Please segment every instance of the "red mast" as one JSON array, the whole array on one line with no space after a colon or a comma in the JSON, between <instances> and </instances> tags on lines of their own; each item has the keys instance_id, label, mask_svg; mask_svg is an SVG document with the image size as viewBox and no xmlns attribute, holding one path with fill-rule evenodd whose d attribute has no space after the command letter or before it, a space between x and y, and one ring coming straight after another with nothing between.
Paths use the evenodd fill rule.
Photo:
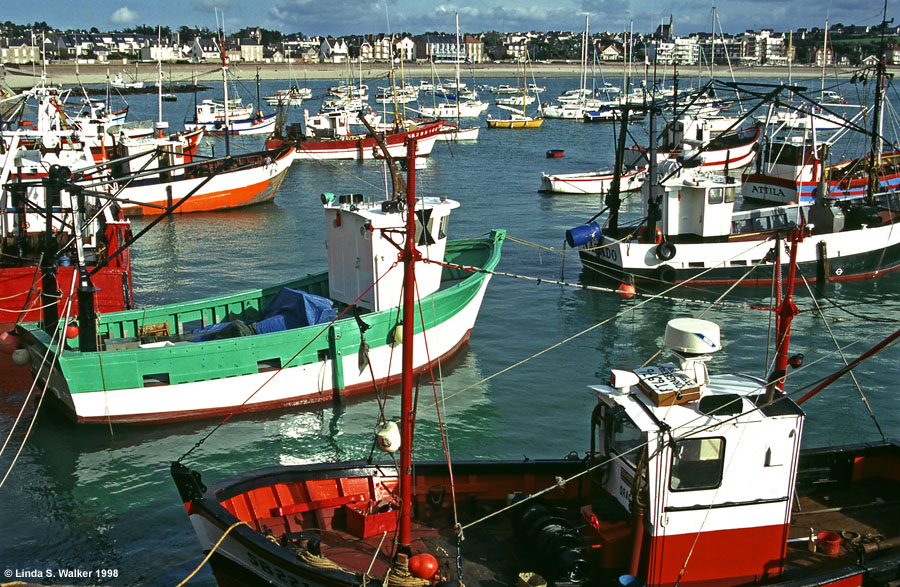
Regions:
<instances>
[{"instance_id":1,"label":"red mast","mask_svg":"<svg viewBox=\"0 0 900 587\"><path fill-rule=\"evenodd\" d=\"M793 294L795 282L798 245L803 238L803 232L805 227L802 223L799 228L794 230L791 236L791 246L788 282L785 296L776 309L777 314L776 357L774 369L770 376L766 394L766 403L770 402L774 399L776 387L781 394L784 388L784 379L788 364L788 353L790 337L791 324L793 317L797 315L798 311L793 299ZM776 251L776 261L780 255L780 251ZM780 238L775 245L780 247ZM780 279L780 266L776 263L779 268L778 276Z\"/></svg>"},{"instance_id":2,"label":"red mast","mask_svg":"<svg viewBox=\"0 0 900 587\"><path fill-rule=\"evenodd\" d=\"M415 308L415 263L420 257L415 240L416 229L415 218L415 175L416 139L410 138L407 143L407 204L406 237L404 249L402 256L404 267L403 304L401 403L401 444L400 499L401 503L398 545L398 556L409 556L411 507L413 416L412 388L413 380L413 347Z\"/></svg>"}]
</instances>

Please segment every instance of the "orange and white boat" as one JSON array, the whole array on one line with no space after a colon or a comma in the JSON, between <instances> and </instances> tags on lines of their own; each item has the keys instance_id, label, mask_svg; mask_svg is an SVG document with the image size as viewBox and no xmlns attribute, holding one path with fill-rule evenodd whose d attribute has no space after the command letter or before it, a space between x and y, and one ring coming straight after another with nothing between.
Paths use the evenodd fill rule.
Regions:
<instances>
[{"instance_id":1,"label":"orange and white boat","mask_svg":"<svg viewBox=\"0 0 900 587\"><path fill-rule=\"evenodd\" d=\"M177 213L219 211L271 201L275 196L294 157L293 147L289 147L203 161L191 161L181 141L173 141L167 146L155 143L152 149L142 151L142 144L125 141L122 145L124 157L119 165L114 165L114 174L120 187L116 197L125 216L156 215L171 211Z\"/></svg>"}]
</instances>

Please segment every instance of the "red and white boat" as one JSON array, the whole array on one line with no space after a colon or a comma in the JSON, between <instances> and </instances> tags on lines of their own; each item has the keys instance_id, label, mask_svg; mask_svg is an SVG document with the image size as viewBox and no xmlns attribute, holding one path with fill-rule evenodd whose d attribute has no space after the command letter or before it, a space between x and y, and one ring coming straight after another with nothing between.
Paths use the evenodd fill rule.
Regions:
<instances>
[{"instance_id":1,"label":"red and white boat","mask_svg":"<svg viewBox=\"0 0 900 587\"><path fill-rule=\"evenodd\" d=\"M827 145L821 144L815 149L812 144L783 141L775 141L767 144L754 170L743 175L743 198L780 204L797 203L811 203L816 200L818 188L824 172L826 197L832 200L860 199L867 196L868 184L869 155L830 165L826 163L828 150ZM879 183L875 193L895 191L900 187L900 150L883 153L874 168Z\"/></svg>"},{"instance_id":2,"label":"red and white boat","mask_svg":"<svg viewBox=\"0 0 900 587\"><path fill-rule=\"evenodd\" d=\"M416 157L429 157L442 126L442 121L425 123L419 126L406 124L403 129L383 133L376 139L373 135L351 134L347 113L334 113L322 114L311 117L304 111L305 125L305 138L296 142L296 160L357 160L382 159L384 155L379 145L379 140L383 142L392 157L401 157L405 152L408 139L415 139L417 146ZM272 138L267 141L267 146L282 145L285 139Z\"/></svg>"},{"instance_id":3,"label":"red and white boat","mask_svg":"<svg viewBox=\"0 0 900 587\"><path fill-rule=\"evenodd\" d=\"M75 303L67 310L69 297L78 278L76 269L77 259L81 256L91 276L92 285L100 290L95 293L95 311L110 312L133 308L130 250L124 246L131 238L130 223L123 218L120 208L92 195L86 195L81 204L74 190L75 180L69 168L62 165L55 165L39 173L19 168L17 176L32 178L7 182L8 173L0 177L0 253L3 261L0 267L0 323L42 320L50 304L56 316L79 314ZM52 213L48 213L46 204L48 200L53 204Z\"/></svg>"},{"instance_id":4,"label":"red and white boat","mask_svg":"<svg viewBox=\"0 0 900 587\"><path fill-rule=\"evenodd\" d=\"M805 414L796 401L779 390L788 365L787 347L792 301L781 304L776 365L769 380L749 375L713 372L706 364L721 347L718 325L704 320L682 318L669 321L662 344L675 360L632 370L611 370L609 384L591 386L597 402L588 420L586 456L547 460L451 462L412 463L413 436L412 345L403 344L404 369L400 425L383 421L376 435L377 447L401 459L272 466L206 485L198 472L177 461L170 468L191 523L220 585L390 586L511 585L644 585L648 587L774 585L797 587L868 587L892 585L900 573L900 444L890 443L801 451ZM409 243L405 249L407 315L412 315L414 292ZM404 341L412 339L413 321L404 321Z\"/></svg>"},{"instance_id":5,"label":"red and white boat","mask_svg":"<svg viewBox=\"0 0 900 587\"><path fill-rule=\"evenodd\" d=\"M733 125L735 121L723 118L711 119L684 116L671 125L660 142L657 157L661 170L671 171L672 167L699 167L703 172L738 170L751 164L756 156L757 147L761 134L761 126L757 125L737 130L723 131L723 126L728 127ZM626 147L625 163L627 167L644 166L648 164L648 149L642 146Z\"/></svg>"}]
</instances>

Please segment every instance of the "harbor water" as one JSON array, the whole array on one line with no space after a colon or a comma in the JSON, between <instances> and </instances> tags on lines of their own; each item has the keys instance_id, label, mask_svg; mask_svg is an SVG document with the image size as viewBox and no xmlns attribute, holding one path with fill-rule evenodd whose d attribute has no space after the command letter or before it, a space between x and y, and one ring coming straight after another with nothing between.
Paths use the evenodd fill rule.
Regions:
<instances>
[{"instance_id":1,"label":"harbor water","mask_svg":"<svg viewBox=\"0 0 900 587\"><path fill-rule=\"evenodd\" d=\"M595 400L588 386L608 382L608 369L637 367L659 350L667 320L690 315L718 322L725 348L710 361L710 372L739 371L765 377L772 365L770 293L766 288L736 288L718 302L725 290L685 286L662 297L622 299L617 294L552 283L595 284L582 270L575 251L564 249L564 231L587 221L604 207L602 196L538 194L541 171L556 173L586 171L613 164L614 126L548 119L539 130L481 130L477 143L437 143L426 168L417 172L418 194L450 197L462 203L450 220L450 238L476 236L498 227L509 231L499 270L524 278L493 276L468 346L440 368L435 389L421 381L415 459L439 459L443 456L434 404L440 405L453 459L521 459L583 455L589 446L589 417ZM0 456L3 474L16 462L0 488L0 567L7 582L28 571L29 582L86 585L175 585L193 571L203 556L167 468L216 426L219 420L144 427L76 426L46 403L37 415L25 380L4 375L0 397L0 435L9 441ZM134 298L140 307L251 288L326 269L321 192L360 193L373 199L383 196L388 178L382 162L294 162L274 202L233 212L182 215L164 220L133 246ZM233 417L185 459L209 483L235 473L272 465L363 458L370 454L379 405L371 397L348 403ZM897 329L900 318L900 276L899 272L868 281L831 284L819 291L799 282L791 351L805 354L804 366L790 374L787 391L807 388ZM895 387L899 349L890 347L802 406L808 415L803 444L808 447L900 438L900 394ZM192 113L193 96L180 93L177 102L164 102L164 113L174 131ZM131 120L156 118L156 95L128 96ZM537 80L547 87L543 100L577 86L577 79ZM302 120L302 108L316 109L325 88L335 82L310 81L316 97L291 116ZM632 194L622 209L626 217L640 214L640 195ZM232 138L234 150L259 148L261 139ZM206 567L190 583L197 585L215 584ZM223 155L224 142L211 137L203 147ZM287 85L283 82L265 81L263 96ZM564 158L546 158L548 149L565 149ZM244 102L255 102L255 87L246 87ZM396 416L399 402L392 396L388 413ZM4 356L0 368L11 374L12 363ZM60 570L90 573L59 578ZM636 124L630 129L640 141L644 133ZM477 80L494 86L511 80ZM220 88L199 97L221 97ZM10 432L24 403L22 421ZM136 231L149 221L135 219ZM368 82L373 93L382 80ZM492 104L491 114L506 116Z\"/></svg>"}]
</instances>

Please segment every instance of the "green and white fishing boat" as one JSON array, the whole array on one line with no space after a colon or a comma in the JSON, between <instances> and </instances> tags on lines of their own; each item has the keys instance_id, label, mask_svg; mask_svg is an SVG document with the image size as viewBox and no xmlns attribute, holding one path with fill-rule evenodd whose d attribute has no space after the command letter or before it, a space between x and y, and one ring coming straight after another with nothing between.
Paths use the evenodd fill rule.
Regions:
<instances>
[{"instance_id":1,"label":"green and white fishing boat","mask_svg":"<svg viewBox=\"0 0 900 587\"><path fill-rule=\"evenodd\" d=\"M400 342L402 267L397 264L406 208L400 200L365 201L361 195L335 197L323 194L329 271L265 288L182 303L104 314L97 319L93 346L83 323L79 335L67 340L65 319L48 329L38 322L19 327L33 374L76 422L138 424L185 420L331 401L400 382L400 357L394 347ZM445 198L419 197L416 208L418 246L416 311L424 316L424 333L417 318L414 339L419 372L449 357L469 340L491 273L499 261L505 231L495 230L487 236L455 242L447 242L448 214L460 204Z\"/></svg>"}]
</instances>

